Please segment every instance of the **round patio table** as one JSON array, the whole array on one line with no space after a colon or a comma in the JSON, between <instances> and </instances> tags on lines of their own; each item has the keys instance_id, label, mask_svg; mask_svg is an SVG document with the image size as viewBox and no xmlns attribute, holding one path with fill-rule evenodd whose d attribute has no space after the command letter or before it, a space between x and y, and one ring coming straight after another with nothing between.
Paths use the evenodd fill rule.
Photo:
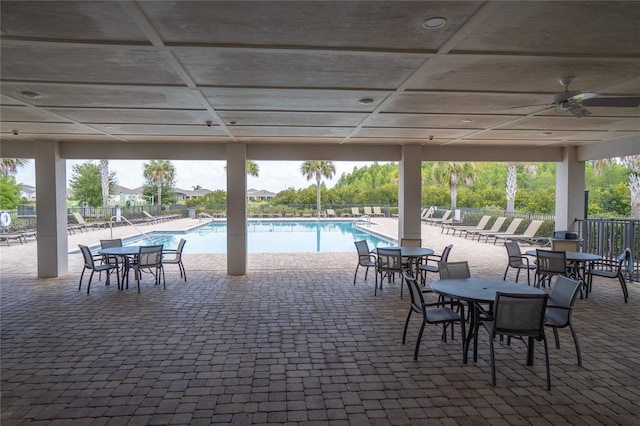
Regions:
<instances>
[{"instance_id":1,"label":"round patio table","mask_svg":"<svg viewBox=\"0 0 640 426\"><path fill-rule=\"evenodd\" d=\"M394 246L390 247L384 247L386 248L397 249L401 249L401 255L403 258L407 258L412 266L412 273L416 273L414 276L417 276L417 262L418 259L432 255L435 253L433 249L424 247L404 246ZM413 265L415 265L415 272L413 266Z\"/></svg>"},{"instance_id":2,"label":"round patio table","mask_svg":"<svg viewBox=\"0 0 640 426\"><path fill-rule=\"evenodd\" d=\"M139 244L132 246L126 246L116 247L102 248L97 251L98 254L108 256L116 256L122 259L122 270L121 275L122 289L124 289L124 280L126 276L128 280L128 270L129 264L128 259L130 257L138 255L140 248ZM128 281L127 283L127 289L128 287Z\"/></svg>"},{"instance_id":3,"label":"round patio table","mask_svg":"<svg viewBox=\"0 0 640 426\"><path fill-rule=\"evenodd\" d=\"M480 321L478 303L494 303L497 292L517 294L544 294L544 292L538 288L509 281L505 281L497 279L479 278L468 278L464 279L448 279L435 281L431 283L431 289L435 292L446 297L465 301L468 303L471 321L468 333L463 343L463 363L468 363L468 349L472 338L474 343L473 361L477 363L477 342ZM529 339L529 343L527 359L527 365L533 365L533 339Z\"/></svg>"},{"instance_id":4,"label":"round patio table","mask_svg":"<svg viewBox=\"0 0 640 426\"><path fill-rule=\"evenodd\" d=\"M584 288L586 297L588 297L589 288L586 281L585 272L586 263L603 260L603 256L597 254L573 251L565 251L566 259L571 265L571 278L578 280L581 284L580 296L582 299L582 288ZM525 252L525 254L533 257L537 257L537 250L529 250Z\"/></svg>"}]
</instances>

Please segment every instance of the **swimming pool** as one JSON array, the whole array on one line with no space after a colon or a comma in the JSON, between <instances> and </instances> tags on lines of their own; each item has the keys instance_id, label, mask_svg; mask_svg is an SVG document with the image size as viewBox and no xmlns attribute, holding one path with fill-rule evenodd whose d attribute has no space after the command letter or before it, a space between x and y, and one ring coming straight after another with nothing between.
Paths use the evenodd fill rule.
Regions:
<instances>
[{"instance_id":1,"label":"swimming pool","mask_svg":"<svg viewBox=\"0 0 640 426\"><path fill-rule=\"evenodd\" d=\"M360 229L356 228L354 221L308 221L304 222L286 221L250 221L247 226L248 230L248 253L314 252L351 252L355 250L354 241L366 239L370 248L396 245L395 241L386 239ZM180 239L184 238L187 242L184 249L184 253L226 253L226 247L227 227L226 222L212 222L185 232L154 232L146 234L152 239L150 240L143 236L126 239L123 245L142 245L163 244L165 249L175 249Z\"/></svg>"}]
</instances>

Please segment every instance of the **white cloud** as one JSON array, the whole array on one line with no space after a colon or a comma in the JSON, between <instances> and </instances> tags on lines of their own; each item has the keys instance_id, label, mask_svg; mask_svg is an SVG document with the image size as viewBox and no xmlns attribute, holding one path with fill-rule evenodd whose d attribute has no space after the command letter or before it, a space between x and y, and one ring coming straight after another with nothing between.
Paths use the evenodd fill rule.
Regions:
<instances>
[{"instance_id":1,"label":"white cloud","mask_svg":"<svg viewBox=\"0 0 640 426\"><path fill-rule=\"evenodd\" d=\"M247 176L247 187L267 190L275 193L291 187L298 189L305 188L315 183L307 180L300 172L301 161L257 161L259 172L259 177ZM212 190L222 189L226 191L226 173L224 161L195 161L171 160L176 169L176 186L183 189L190 189L197 185ZM109 160L109 167L111 171L115 172L120 185L129 188L135 188L144 185L143 170L144 161L134 160ZM336 173L333 179L322 181L329 187L333 187L343 173L348 174L356 167L360 168L373 163L369 162L347 162L335 161ZM17 182L35 186L35 172L34 161L30 160L28 166L19 170L16 176ZM67 160L67 183L73 174L73 165L83 163L87 160Z\"/></svg>"}]
</instances>

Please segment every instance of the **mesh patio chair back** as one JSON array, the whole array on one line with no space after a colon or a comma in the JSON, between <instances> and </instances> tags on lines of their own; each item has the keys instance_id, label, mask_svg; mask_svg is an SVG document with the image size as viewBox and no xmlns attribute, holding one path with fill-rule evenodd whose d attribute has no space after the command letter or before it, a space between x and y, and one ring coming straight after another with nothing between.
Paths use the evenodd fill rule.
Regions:
<instances>
[{"instance_id":1,"label":"mesh patio chair back","mask_svg":"<svg viewBox=\"0 0 640 426\"><path fill-rule=\"evenodd\" d=\"M451 251L454 244L450 244L444 248L440 255L432 255L427 257L424 263L419 264L418 269L420 271L422 284L425 285L426 283L426 274L429 272L438 273L439 275L440 270L439 266L440 262L447 262Z\"/></svg>"},{"instance_id":2,"label":"mesh patio chair back","mask_svg":"<svg viewBox=\"0 0 640 426\"><path fill-rule=\"evenodd\" d=\"M544 325L545 313L549 295L545 294L536 295L526 294L513 294L497 292L494 304L492 317L483 321L483 324L490 334L491 374L491 382L495 387L496 381L494 344L495 336L507 336L526 337L544 342L547 378L547 391L551 388L548 348Z\"/></svg>"},{"instance_id":3,"label":"mesh patio chair back","mask_svg":"<svg viewBox=\"0 0 640 426\"><path fill-rule=\"evenodd\" d=\"M504 281L510 268L513 268L517 270L515 282L518 282L520 271L524 268L527 272L527 284L530 285L530 270L536 269L536 265L531 264L528 257L523 255L518 242L516 241L505 241L504 244L507 251L508 259L508 264L503 277Z\"/></svg>"},{"instance_id":4,"label":"mesh patio chair back","mask_svg":"<svg viewBox=\"0 0 640 426\"><path fill-rule=\"evenodd\" d=\"M536 249L537 257L537 263L535 285L537 287L543 286L550 283L551 277L559 275L567 275L567 267L566 252L562 251L553 251Z\"/></svg>"},{"instance_id":5,"label":"mesh patio chair back","mask_svg":"<svg viewBox=\"0 0 640 426\"><path fill-rule=\"evenodd\" d=\"M576 280L570 279L564 276L558 276L550 293L545 315L545 326L552 328L557 349L560 349L559 338L557 329L562 328L569 327L573 338L577 356L577 364L582 367L582 361L580 348L577 335L572 320L572 314L573 308L581 283Z\"/></svg>"},{"instance_id":6,"label":"mesh patio chair back","mask_svg":"<svg viewBox=\"0 0 640 426\"><path fill-rule=\"evenodd\" d=\"M358 270L360 266L366 268L365 277L365 281L366 281L369 269L370 267L376 268L376 257L370 251L368 244L366 240L362 240L356 241L354 243L356 247L358 255L358 262L354 276L354 284L355 286ZM377 286L377 272L376 274L376 288Z\"/></svg>"},{"instance_id":7,"label":"mesh patio chair back","mask_svg":"<svg viewBox=\"0 0 640 426\"><path fill-rule=\"evenodd\" d=\"M118 238L119 239L100 240L101 249L102 248L123 247L122 239Z\"/></svg>"},{"instance_id":8,"label":"mesh patio chair back","mask_svg":"<svg viewBox=\"0 0 640 426\"><path fill-rule=\"evenodd\" d=\"M592 291L593 279L594 276L613 279L618 279L622 289L625 303L628 303L628 290L624 274L624 269L625 265L629 268L633 268L632 254L630 248L626 248L616 259L612 260L605 259L591 263L587 271L587 284L588 288L587 295Z\"/></svg>"},{"instance_id":9,"label":"mesh patio chair back","mask_svg":"<svg viewBox=\"0 0 640 426\"><path fill-rule=\"evenodd\" d=\"M422 319L422 324L417 337L414 353L414 360L417 360L422 336L426 324L442 324L443 327L441 339L446 342L447 338L446 327L452 326L452 339L453 337L453 323L461 323L461 337L465 336L464 306L458 302L447 302L447 306L441 301L430 303L426 303L422 291L415 278L406 269L402 273L403 278L409 288L411 299L411 303L404 329L402 343L405 345L408 326L412 313L417 313ZM456 307L456 310L451 308Z\"/></svg>"},{"instance_id":10,"label":"mesh patio chair back","mask_svg":"<svg viewBox=\"0 0 640 426\"><path fill-rule=\"evenodd\" d=\"M180 277L183 277L185 282L187 281L186 272L184 265L182 261L182 255L184 247L186 243L185 239L181 238L176 249L174 250L169 249L162 252L162 259L163 267L167 264L177 264L179 268L180 273Z\"/></svg>"},{"instance_id":11,"label":"mesh patio chair back","mask_svg":"<svg viewBox=\"0 0 640 426\"><path fill-rule=\"evenodd\" d=\"M460 279L471 278L471 275L469 265L467 261L461 261L457 262L439 262L438 266L439 266L440 279Z\"/></svg>"},{"instance_id":12,"label":"mesh patio chair back","mask_svg":"<svg viewBox=\"0 0 640 426\"><path fill-rule=\"evenodd\" d=\"M102 249L106 248L121 247L123 246L122 239L119 238L117 239L100 240L100 245ZM119 262L119 257L117 256L102 255L102 263L115 265L119 268L120 267Z\"/></svg>"},{"instance_id":13,"label":"mesh patio chair back","mask_svg":"<svg viewBox=\"0 0 640 426\"><path fill-rule=\"evenodd\" d=\"M165 290L166 288L166 282L164 282L164 273L162 261L162 257L163 245L153 245L151 246L140 246L138 254L134 262L131 263L130 268L133 269L135 274L138 288L138 293L140 293L140 284L141 274L143 270L149 270L153 275L155 279L155 285L159 284L161 273L163 280Z\"/></svg>"},{"instance_id":14,"label":"mesh patio chair back","mask_svg":"<svg viewBox=\"0 0 640 426\"><path fill-rule=\"evenodd\" d=\"M389 282L395 279L395 274L400 274L401 280L402 280L402 262L401 249L397 248L381 248L383 247L377 249L377 271L380 276L380 287L382 290L382 284L386 276ZM401 298L402 296L402 281L401 283ZM373 293L377 296L377 290Z\"/></svg>"},{"instance_id":15,"label":"mesh patio chair back","mask_svg":"<svg viewBox=\"0 0 640 426\"><path fill-rule=\"evenodd\" d=\"M117 265L113 264L95 264L96 259L89 249L86 245L78 245L79 248L83 256L84 263L79 282L79 289L80 291L84 274L87 269L91 271L87 286L87 295L90 291L90 287L95 270L99 272L105 271L107 276L106 281L106 285L110 285L110 275L113 270L117 270ZM120 287L119 274L115 273L118 281L118 287ZM100 260L101 256L97 258Z\"/></svg>"},{"instance_id":16,"label":"mesh patio chair back","mask_svg":"<svg viewBox=\"0 0 640 426\"><path fill-rule=\"evenodd\" d=\"M421 239L411 238L401 238L400 243L401 246L410 247L421 247L422 245L422 241Z\"/></svg>"}]
</instances>

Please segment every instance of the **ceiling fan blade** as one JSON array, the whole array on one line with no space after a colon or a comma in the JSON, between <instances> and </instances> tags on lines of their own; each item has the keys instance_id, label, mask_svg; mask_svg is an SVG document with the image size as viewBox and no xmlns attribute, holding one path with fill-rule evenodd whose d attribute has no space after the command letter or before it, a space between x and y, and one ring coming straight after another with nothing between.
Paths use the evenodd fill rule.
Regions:
<instances>
[{"instance_id":1,"label":"ceiling fan blade","mask_svg":"<svg viewBox=\"0 0 640 426\"><path fill-rule=\"evenodd\" d=\"M582 105L586 106L599 107L636 107L640 106L640 97L594 97L596 98L587 99L582 102Z\"/></svg>"}]
</instances>

